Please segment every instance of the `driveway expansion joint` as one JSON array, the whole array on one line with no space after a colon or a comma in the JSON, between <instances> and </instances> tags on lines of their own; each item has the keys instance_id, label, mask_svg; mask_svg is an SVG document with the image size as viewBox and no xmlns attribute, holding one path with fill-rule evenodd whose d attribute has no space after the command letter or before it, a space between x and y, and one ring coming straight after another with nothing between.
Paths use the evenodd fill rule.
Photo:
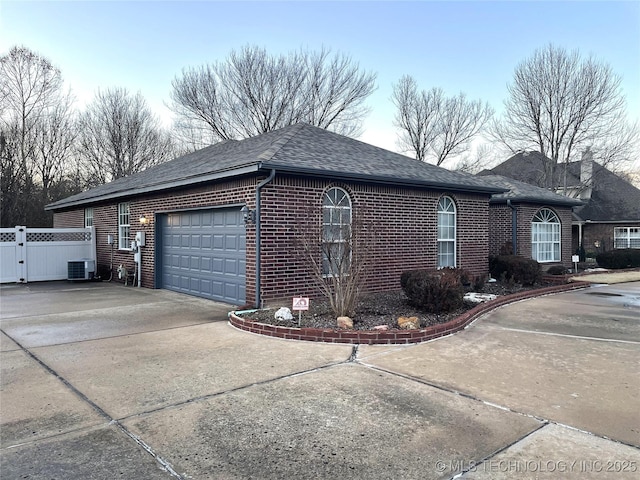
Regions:
<instances>
[{"instance_id":1,"label":"driveway expansion joint","mask_svg":"<svg viewBox=\"0 0 640 480\"><path fill-rule=\"evenodd\" d=\"M0 328L0 332L5 335L10 339L29 357L42 367L48 373L52 375L77 396L111 424L115 426L123 433L154 458L162 467L166 471L176 478L182 480L181 476L171 468L171 465L154 452L152 448L132 433L123 425L117 420L113 418L104 410L98 405L90 399L82 392L27 348L6 332ZM55 435L58 436L67 435L72 432L66 432Z\"/></svg>"}]
</instances>

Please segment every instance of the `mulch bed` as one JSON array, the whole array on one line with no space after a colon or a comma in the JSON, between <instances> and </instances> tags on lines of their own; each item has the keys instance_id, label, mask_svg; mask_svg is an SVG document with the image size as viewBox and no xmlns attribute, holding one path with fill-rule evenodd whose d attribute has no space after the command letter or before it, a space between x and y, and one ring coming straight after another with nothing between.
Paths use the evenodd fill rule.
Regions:
<instances>
[{"instance_id":1,"label":"mulch bed","mask_svg":"<svg viewBox=\"0 0 640 480\"><path fill-rule=\"evenodd\" d=\"M416 316L420 321L421 328L446 322L461 315L476 306L476 303L466 302L462 308L451 312L438 314L424 312L409 304L402 290L366 295L361 299L356 310L356 315L352 318L355 330L372 330L374 326L386 325L390 329L397 329L397 319L401 316L409 317ZM336 319L327 301L323 299L310 300L310 310L302 312L300 326L298 322L298 313L293 311L294 319L290 321L275 320L274 314L278 308L283 307L292 308L290 304L275 305L270 308L243 315L251 320L272 325L288 327L306 327L324 329L328 328L333 329L337 328ZM527 290L542 288L550 284L537 284L533 286L526 287L516 284L503 284L499 282L486 284L480 293L492 293L500 296Z\"/></svg>"}]
</instances>

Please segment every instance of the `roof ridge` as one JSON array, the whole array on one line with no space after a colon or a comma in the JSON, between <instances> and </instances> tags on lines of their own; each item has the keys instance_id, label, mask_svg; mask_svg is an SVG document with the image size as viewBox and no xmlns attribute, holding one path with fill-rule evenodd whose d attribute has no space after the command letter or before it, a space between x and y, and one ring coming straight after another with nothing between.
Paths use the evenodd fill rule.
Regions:
<instances>
[{"instance_id":1,"label":"roof ridge","mask_svg":"<svg viewBox=\"0 0 640 480\"><path fill-rule=\"evenodd\" d=\"M280 150L307 124L303 123L298 123L290 126L290 131L285 132L263 152L256 158L264 161L268 161L272 159L276 154Z\"/></svg>"}]
</instances>

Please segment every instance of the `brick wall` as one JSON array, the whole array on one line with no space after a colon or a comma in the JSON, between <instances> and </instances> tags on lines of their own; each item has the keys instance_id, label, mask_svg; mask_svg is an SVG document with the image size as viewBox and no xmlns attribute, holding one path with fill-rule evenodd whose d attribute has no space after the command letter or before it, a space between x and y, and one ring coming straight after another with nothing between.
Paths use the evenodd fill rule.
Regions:
<instances>
[{"instance_id":1,"label":"brick wall","mask_svg":"<svg viewBox=\"0 0 640 480\"><path fill-rule=\"evenodd\" d=\"M296 295L318 296L318 292L304 260L296 254L295 234L305 225L319 228L323 192L330 186L339 186L348 191L352 199L354 212L365 224L374 225L375 239L369 247L372 260L366 286L369 291L381 291L398 288L401 272L414 268L435 268L437 264L437 203L443 192L368 185L363 183L337 183L326 180L278 176L262 190L262 207L261 290L264 301ZM154 288L155 232L155 213L246 203L251 208L255 208L255 186L261 178L251 177L182 191L168 192L129 199L132 235L141 230L146 232L146 246L142 251L142 285ZM487 275L489 250L488 221L489 215L488 196L448 192L457 207L457 265L468 270L474 275ZM128 251L118 251L118 203L93 205L97 240L98 266L109 268L111 248L107 243L107 235L114 235L113 263L115 268L121 263L133 270L133 255ZM255 224L246 228L247 264L246 300L249 305L255 303ZM54 220L55 227L78 227L84 224L84 208L55 213ZM137 219L143 214L151 221L146 227L138 226Z\"/></svg>"},{"instance_id":2,"label":"brick wall","mask_svg":"<svg viewBox=\"0 0 640 480\"><path fill-rule=\"evenodd\" d=\"M571 208L563 207L552 207L538 204L521 203L513 205L517 208L517 254L531 259L532 252L531 245L531 223L535 214L542 208L549 208L557 214L561 224L561 263L566 266L571 266L571 256L574 251L572 243L572 228L571 223L572 219ZM489 247L491 255L497 255L504 244L512 241L512 212L510 207L498 204L490 207L490 221L489 225L490 239Z\"/></svg>"},{"instance_id":3,"label":"brick wall","mask_svg":"<svg viewBox=\"0 0 640 480\"><path fill-rule=\"evenodd\" d=\"M617 227L636 227L640 226L640 222L624 222L615 224L589 223L583 225L583 244L585 251L591 254L595 254L614 249L614 229ZM574 250L578 248L578 228L574 227L574 242L573 246ZM600 247L595 247L595 241L599 242Z\"/></svg>"},{"instance_id":4,"label":"brick wall","mask_svg":"<svg viewBox=\"0 0 640 480\"><path fill-rule=\"evenodd\" d=\"M490 220L489 227L489 249L490 255L498 255L503 247L507 243L512 244L512 209L506 205L500 204L492 204L489 209L489 216Z\"/></svg>"},{"instance_id":5,"label":"brick wall","mask_svg":"<svg viewBox=\"0 0 640 480\"><path fill-rule=\"evenodd\" d=\"M350 194L356 222L371 226L375 232L374 239L368 241L367 249L371 259L366 285L367 291L381 291L399 288L400 274L406 270L416 268L437 268L437 203L442 193L415 189L404 189L355 183L344 183L279 176L263 189L262 212L262 298L266 300L297 295L317 295L313 279L308 273L308 267L304 259L292 254L296 249L295 235L307 235L315 229L315 235L320 236L321 210L323 192L330 186L340 186ZM486 275L488 271L488 196L448 193L457 206L457 265L468 270L474 275Z\"/></svg>"}]
</instances>

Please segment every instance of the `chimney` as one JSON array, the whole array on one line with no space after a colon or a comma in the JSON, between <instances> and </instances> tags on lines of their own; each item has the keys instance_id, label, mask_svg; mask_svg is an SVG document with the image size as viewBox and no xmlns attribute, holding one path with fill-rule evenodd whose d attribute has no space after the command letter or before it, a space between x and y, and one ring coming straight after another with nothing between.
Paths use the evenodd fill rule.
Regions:
<instances>
[{"instance_id":1,"label":"chimney","mask_svg":"<svg viewBox=\"0 0 640 480\"><path fill-rule=\"evenodd\" d=\"M591 198L593 183L593 153L588 145L582 153L580 169L580 182L581 190L579 196L581 200L588 200Z\"/></svg>"}]
</instances>

